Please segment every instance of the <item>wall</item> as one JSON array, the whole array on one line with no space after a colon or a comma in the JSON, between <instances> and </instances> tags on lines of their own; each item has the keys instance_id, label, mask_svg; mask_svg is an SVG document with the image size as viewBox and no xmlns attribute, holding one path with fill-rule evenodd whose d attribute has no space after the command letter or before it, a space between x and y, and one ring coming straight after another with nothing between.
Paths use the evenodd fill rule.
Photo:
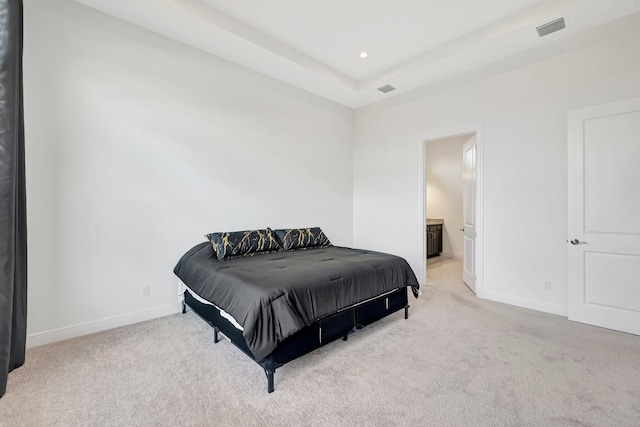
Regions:
<instances>
[{"instance_id":1,"label":"wall","mask_svg":"<svg viewBox=\"0 0 640 427\"><path fill-rule=\"evenodd\" d=\"M321 226L335 245L352 245L352 169L351 110L67 0L25 0L25 42L24 61L29 249L29 343L35 345L176 312L177 281L171 270L181 255L203 239L206 232L271 227ZM151 296L142 297L141 286L151 285Z\"/></svg>"},{"instance_id":2,"label":"wall","mask_svg":"<svg viewBox=\"0 0 640 427\"><path fill-rule=\"evenodd\" d=\"M494 73L495 65L489 70L475 70L463 84L458 77L437 87L427 87L357 110L354 115L354 245L396 253L407 258L419 278L423 279L422 240L417 231L421 229L420 148L424 136L478 124L483 129L484 228L480 231L484 236L484 274L479 278L487 298L561 314L566 314L567 296L567 112L572 109L640 96L640 20L637 14L630 18L502 62L499 74ZM543 291L542 280L552 280L552 290Z\"/></svg>"},{"instance_id":3,"label":"wall","mask_svg":"<svg viewBox=\"0 0 640 427\"><path fill-rule=\"evenodd\" d=\"M470 136L464 136L453 138L436 140L427 142L425 147L426 201L426 210L427 218L444 219L443 234L443 256L462 258L464 237L463 232L459 230L463 229L463 164L462 160L464 143L469 140Z\"/></svg>"}]
</instances>

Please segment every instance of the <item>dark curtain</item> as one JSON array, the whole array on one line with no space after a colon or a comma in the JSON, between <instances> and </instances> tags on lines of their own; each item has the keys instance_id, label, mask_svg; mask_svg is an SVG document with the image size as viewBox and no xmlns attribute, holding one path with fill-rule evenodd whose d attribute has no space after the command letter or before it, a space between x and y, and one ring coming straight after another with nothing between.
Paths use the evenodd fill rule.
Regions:
<instances>
[{"instance_id":1,"label":"dark curtain","mask_svg":"<svg viewBox=\"0 0 640 427\"><path fill-rule=\"evenodd\" d=\"M8 373L24 363L26 338L27 271L25 178L22 63L23 19L22 0L0 0L0 397L5 395Z\"/></svg>"}]
</instances>

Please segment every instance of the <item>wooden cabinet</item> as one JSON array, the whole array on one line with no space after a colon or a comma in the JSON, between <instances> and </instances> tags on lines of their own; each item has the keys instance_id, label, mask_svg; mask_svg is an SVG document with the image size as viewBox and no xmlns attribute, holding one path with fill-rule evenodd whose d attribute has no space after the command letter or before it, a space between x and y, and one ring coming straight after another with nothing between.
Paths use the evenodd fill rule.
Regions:
<instances>
[{"instance_id":1,"label":"wooden cabinet","mask_svg":"<svg viewBox=\"0 0 640 427\"><path fill-rule=\"evenodd\" d=\"M442 251L442 224L428 224L427 227L427 258L434 256L438 256Z\"/></svg>"}]
</instances>

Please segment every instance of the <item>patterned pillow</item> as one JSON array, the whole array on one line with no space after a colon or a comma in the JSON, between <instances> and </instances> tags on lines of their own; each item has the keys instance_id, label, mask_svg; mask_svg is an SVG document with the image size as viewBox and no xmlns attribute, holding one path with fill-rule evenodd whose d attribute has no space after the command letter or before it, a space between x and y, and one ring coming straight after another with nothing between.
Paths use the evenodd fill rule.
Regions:
<instances>
[{"instance_id":1,"label":"patterned pillow","mask_svg":"<svg viewBox=\"0 0 640 427\"><path fill-rule=\"evenodd\" d=\"M231 232L221 232L206 234L205 237L211 241L213 249L217 256L218 260L228 259L234 257L251 255L257 253L274 252L279 250L280 246L274 233L270 228L259 230L251 230Z\"/></svg>"},{"instance_id":2,"label":"patterned pillow","mask_svg":"<svg viewBox=\"0 0 640 427\"><path fill-rule=\"evenodd\" d=\"M284 250L290 250L308 248L332 246L330 241L319 227L312 227L314 228L296 229L285 229L273 230Z\"/></svg>"}]
</instances>

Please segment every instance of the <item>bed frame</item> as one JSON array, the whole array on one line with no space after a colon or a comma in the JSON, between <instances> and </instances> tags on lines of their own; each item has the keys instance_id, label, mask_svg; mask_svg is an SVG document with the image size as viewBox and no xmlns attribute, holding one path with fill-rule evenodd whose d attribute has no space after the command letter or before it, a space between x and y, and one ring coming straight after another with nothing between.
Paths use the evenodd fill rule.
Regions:
<instances>
[{"instance_id":1,"label":"bed frame","mask_svg":"<svg viewBox=\"0 0 640 427\"><path fill-rule=\"evenodd\" d=\"M216 307L199 302L186 289L182 306L182 310L185 314L188 306L214 329L214 342L218 344L220 332L227 337L231 342L264 369L267 379L269 393L274 392L274 376L276 369L293 360L340 338L346 341L349 333L374 322L404 308L406 320L408 316L408 306L407 288L403 287L370 300L357 304L311 324L280 343L273 352L260 361L256 360L249 348L240 330L235 327L226 319L222 317Z\"/></svg>"}]
</instances>

